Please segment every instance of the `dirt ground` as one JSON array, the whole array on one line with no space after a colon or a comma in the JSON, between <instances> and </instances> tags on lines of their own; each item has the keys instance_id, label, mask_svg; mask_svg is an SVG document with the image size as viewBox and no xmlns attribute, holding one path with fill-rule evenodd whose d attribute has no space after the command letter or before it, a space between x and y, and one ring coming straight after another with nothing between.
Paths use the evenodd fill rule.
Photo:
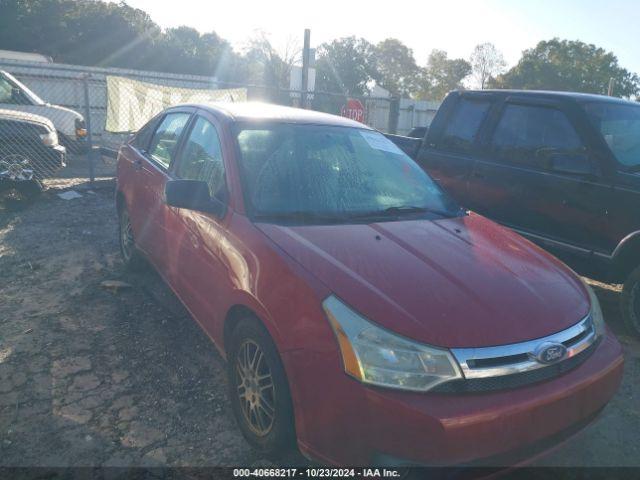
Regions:
<instances>
[{"instance_id":1,"label":"dirt ground","mask_svg":"<svg viewBox=\"0 0 640 480\"><path fill-rule=\"evenodd\" d=\"M17 209L0 207L0 466L196 466L302 464L306 462L297 452L278 459L260 458L243 439L234 422L226 396L225 367L221 357L156 274L150 271L135 275L125 272L118 253L112 179L100 178L91 189L85 179L69 177L48 182L49 189L33 204ZM601 417L580 436L536 464L540 465L569 466L640 465L640 341L626 334L617 310L618 290L615 286L596 284L608 322L624 346L626 358L624 384ZM131 287L115 291L101 287L104 280L122 280ZM72 188L83 196L72 200L62 200L57 194Z\"/></svg>"}]
</instances>

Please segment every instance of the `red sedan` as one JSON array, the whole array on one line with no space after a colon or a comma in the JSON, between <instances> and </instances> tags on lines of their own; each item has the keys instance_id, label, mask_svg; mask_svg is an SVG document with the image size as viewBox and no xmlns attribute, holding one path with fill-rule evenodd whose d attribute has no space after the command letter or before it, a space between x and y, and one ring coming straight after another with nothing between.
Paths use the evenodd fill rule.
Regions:
<instances>
[{"instance_id":1,"label":"red sedan","mask_svg":"<svg viewBox=\"0 0 640 480\"><path fill-rule=\"evenodd\" d=\"M621 347L604 323L600 306L591 289L563 264L514 233L458 206L411 160L381 134L351 120L314 112L259 104L185 105L168 109L147 124L119 153L116 203L120 221L120 244L125 263L134 268L145 257L159 272L228 361L229 398L240 429L250 444L265 452L276 452L296 443L305 455L325 463L346 465L383 464L515 464L531 458L575 433L597 415L619 387L623 364Z\"/></svg>"}]
</instances>

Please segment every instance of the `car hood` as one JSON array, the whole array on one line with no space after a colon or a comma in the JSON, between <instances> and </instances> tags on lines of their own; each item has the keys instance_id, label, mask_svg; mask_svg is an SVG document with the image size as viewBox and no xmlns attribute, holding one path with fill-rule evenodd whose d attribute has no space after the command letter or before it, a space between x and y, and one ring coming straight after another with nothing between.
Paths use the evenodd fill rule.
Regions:
<instances>
[{"instance_id":1,"label":"car hood","mask_svg":"<svg viewBox=\"0 0 640 480\"><path fill-rule=\"evenodd\" d=\"M51 104L46 102L45 106L51 109L56 111L58 114L65 115L73 119L73 120L77 119L81 121L84 120L83 115L72 109L58 105Z\"/></svg>"},{"instance_id":2,"label":"car hood","mask_svg":"<svg viewBox=\"0 0 640 480\"><path fill-rule=\"evenodd\" d=\"M0 119L6 119L16 121L21 121L26 122L37 123L47 127L50 130L55 130L53 123L48 118L38 115L32 113L14 110L6 109L0 109Z\"/></svg>"},{"instance_id":3,"label":"car hood","mask_svg":"<svg viewBox=\"0 0 640 480\"><path fill-rule=\"evenodd\" d=\"M290 256L314 275L347 304L372 321L402 335L428 344L452 348L494 346L520 342L546 336L568 328L586 316L590 307L588 297L583 285L573 272L556 259L513 232L475 214L434 221L420 220L348 225L288 226L258 223L257 227Z\"/></svg>"}]
</instances>

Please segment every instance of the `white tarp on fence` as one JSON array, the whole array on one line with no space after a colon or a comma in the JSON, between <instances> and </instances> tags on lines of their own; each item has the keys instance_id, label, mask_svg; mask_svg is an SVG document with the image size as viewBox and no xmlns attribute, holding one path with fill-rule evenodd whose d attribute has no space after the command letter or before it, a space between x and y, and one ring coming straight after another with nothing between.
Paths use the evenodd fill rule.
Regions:
<instances>
[{"instance_id":1,"label":"white tarp on fence","mask_svg":"<svg viewBox=\"0 0 640 480\"><path fill-rule=\"evenodd\" d=\"M182 103L221 102L241 102L247 100L247 88L221 89L196 89L172 87L145 82L123 77L107 76L107 110L105 130L112 133L131 132L136 131L152 117L167 107Z\"/></svg>"}]
</instances>

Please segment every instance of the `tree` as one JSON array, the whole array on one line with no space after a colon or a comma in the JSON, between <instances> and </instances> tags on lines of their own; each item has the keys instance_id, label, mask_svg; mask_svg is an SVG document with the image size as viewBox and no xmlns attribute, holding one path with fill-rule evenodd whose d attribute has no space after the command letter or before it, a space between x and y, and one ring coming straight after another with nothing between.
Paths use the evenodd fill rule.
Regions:
<instances>
[{"instance_id":1,"label":"tree","mask_svg":"<svg viewBox=\"0 0 640 480\"><path fill-rule=\"evenodd\" d=\"M413 93L417 85L417 81L420 70L417 65L413 55L413 51L397 39L389 38L377 44L375 48L374 61L372 67L372 75L377 84L386 89L394 95L409 95Z\"/></svg>"},{"instance_id":2,"label":"tree","mask_svg":"<svg viewBox=\"0 0 640 480\"><path fill-rule=\"evenodd\" d=\"M472 69L471 65L464 59L449 59L447 53L441 50L432 50L428 58L426 67L421 72L417 97L423 99L442 100L449 91L463 88L462 81L471 73Z\"/></svg>"},{"instance_id":3,"label":"tree","mask_svg":"<svg viewBox=\"0 0 640 480\"><path fill-rule=\"evenodd\" d=\"M248 72L248 76L247 80L251 83L263 85L274 88L288 89L291 70L293 65L300 56L301 52L299 47L292 41L289 41L282 53L278 52L271 43L266 33L259 30L254 37L250 39L244 50L244 61L246 64Z\"/></svg>"},{"instance_id":4,"label":"tree","mask_svg":"<svg viewBox=\"0 0 640 480\"><path fill-rule=\"evenodd\" d=\"M636 96L640 91L640 82L638 76L619 66L617 58L614 54L592 44L587 44L580 41L571 41L555 38L548 41L540 41L534 49L525 50L518 64L504 74L497 77L494 85L503 88L559 90L601 94L606 94L610 78L615 80L614 94L624 97Z\"/></svg>"},{"instance_id":5,"label":"tree","mask_svg":"<svg viewBox=\"0 0 640 480\"><path fill-rule=\"evenodd\" d=\"M113 55L128 46L132 46L128 54L132 59L137 56L151 35L160 33L160 29L144 11L130 7L124 3L117 4L94 1L50 0L0 0L0 48L24 51L34 51L52 56L57 61L90 65L105 65L120 64L123 59Z\"/></svg>"},{"instance_id":6,"label":"tree","mask_svg":"<svg viewBox=\"0 0 640 480\"><path fill-rule=\"evenodd\" d=\"M484 89L490 79L503 72L506 63L501 52L491 43L484 43L476 46L470 58L470 63L472 68L472 72L480 88Z\"/></svg>"},{"instance_id":7,"label":"tree","mask_svg":"<svg viewBox=\"0 0 640 480\"><path fill-rule=\"evenodd\" d=\"M322 44L317 50L316 59L316 91L341 92L347 95L364 95L368 90L368 85L372 79L373 60L375 48L373 44L362 38L351 36L338 39L331 42Z\"/></svg>"},{"instance_id":8,"label":"tree","mask_svg":"<svg viewBox=\"0 0 640 480\"><path fill-rule=\"evenodd\" d=\"M142 10L131 7L124 2L114 3L92 0L0 0L0 48L5 49L41 53L51 56L57 62L96 66L107 66L215 76L221 80L231 81L241 79L241 63L238 55L233 51L228 43L213 32L202 35L191 27L177 27L164 31Z\"/></svg>"}]
</instances>

